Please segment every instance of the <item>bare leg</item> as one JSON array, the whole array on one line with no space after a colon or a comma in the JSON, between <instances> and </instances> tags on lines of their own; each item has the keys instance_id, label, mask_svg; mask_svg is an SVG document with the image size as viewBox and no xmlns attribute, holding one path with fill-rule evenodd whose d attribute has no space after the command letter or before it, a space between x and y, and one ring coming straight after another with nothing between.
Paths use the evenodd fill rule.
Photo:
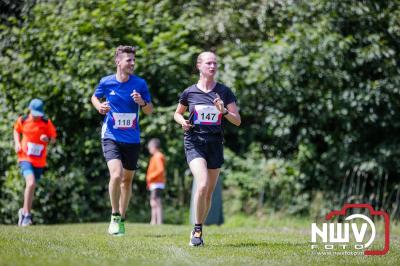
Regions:
<instances>
[{"instance_id":1,"label":"bare leg","mask_svg":"<svg viewBox=\"0 0 400 266\"><path fill-rule=\"evenodd\" d=\"M157 219L156 220L157 224L162 224L163 222L163 215L162 206L162 202L161 198L157 198L156 201L157 206L156 211L156 215Z\"/></svg>"},{"instance_id":2,"label":"bare leg","mask_svg":"<svg viewBox=\"0 0 400 266\"><path fill-rule=\"evenodd\" d=\"M122 176L123 169L121 161L118 159L113 159L107 162L110 174L109 189L110 198L112 209L112 213L120 212L119 211L120 208L119 203L121 193L120 184L121 184Z\"/></svg>"},{"instance_id":3,"label":"bare leg","mask_svg":"<svg viewBox=\"0 0 400 266\"><path fill-rule=\"evenodd\" d=\"M33 174L29 174L31 175L26 176L26 187L24 193L24 197L23 210L24 214L31 213L32 205L34 194L35 189L36 185L35 178Z\"/></svg>"},{"instance_id":4,"label":"bare leg","mask_svg":"<svg viewBox=\"0 0 400 266\"><path fill-rule=\"evenodd\" d=\"M194 198L195 208L196 213L195 214L195 224L202 224L206 218L206 216L208 211L207 204L208 180L208 176L207 165L206 161L202 158L194 158L189 164L192 173L196 181L196 190Z\"/></svg>"},{"instance_id":5,"label":"bare leg","mask_svg":"<svg viewBox=\"0 0 400 266\"><path fill-rule=\"evenodd\" d=\"M157 224L157 209L156 211L157 205L156 200L153 194L154 193L152 190L151 195L150 201L151 209L151 220L150 224L153 225Z\"/></svg>"},{"instance_id":6,"label":"bare leg","mask_svg":"<svg viewBox=\"0 0 400 266\"><path fill-rule=\"evenodd\" d=\"M122 180L120 187L121 187L121 192L119 204L119 210L121 214L122 218L125 218L127 209L132 195L132 184L133 178L135 171L134 171L123 169L123 173Z\"/></svg>"},{"instance_id":7,"label":"bare leg","mask_svg":"<svg viewBox=\"0 0 400 266\"><path fill-rule=\"evenodd\" d=\"M213 192L214 192L219 175L220 171L220 168L216 169L208 169L208 188L206 196L206 201L207 211L204 218L203 223L204 223L206 218L207 218L209 210L210 210L211 206Z\"/></svg>"}]
</instances>

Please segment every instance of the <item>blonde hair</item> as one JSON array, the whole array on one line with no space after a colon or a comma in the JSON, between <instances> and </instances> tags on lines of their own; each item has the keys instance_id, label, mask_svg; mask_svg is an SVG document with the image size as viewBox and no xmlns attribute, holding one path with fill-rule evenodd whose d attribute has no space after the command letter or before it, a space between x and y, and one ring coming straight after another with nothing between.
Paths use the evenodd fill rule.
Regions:
<instances>
[{"instance_id":1,"label":"blonde hair","mask_svg":"<svg viewBox=\"0 0 400 266\"><path fill-rule=\"evenodd\" d=\"M214 52L210 51L205 51L203 52L202 52L198 55L196 63L196 65L201 63L203 59L203 57L207 54L213 54L215 57L216 55Z\"/></svg>"}]
</instances>

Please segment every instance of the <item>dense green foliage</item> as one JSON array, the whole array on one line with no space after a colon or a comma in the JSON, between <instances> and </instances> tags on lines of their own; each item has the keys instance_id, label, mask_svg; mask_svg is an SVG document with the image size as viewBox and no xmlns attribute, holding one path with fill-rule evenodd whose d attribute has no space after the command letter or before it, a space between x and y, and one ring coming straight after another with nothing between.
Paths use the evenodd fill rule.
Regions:
<instances>
[{"instance_id":1,"label":"dense green foliage","mask_svg":"<svg viewBox=\"0 0 400 266\"><path fill-rule=\"evenodd\" d=\"M336 207L346 201L371 203L389 210L393 217L400 216L399 145L400 70L398 56L400 48L400 1L243 1L137 1L103 1L38 2L19 20L10 16L7 22L0 26L0 150L0 222L14 222L16 211L21 201L22 180L18 173L12 142L11 128L18 115L25 111L30 98L39 97L46 101L46 109L59 131L58 143L50 148L48 172L38 192L40 200L35 203L38 221L51 222L104 219L108 209L107 184L108 174L101 152L99 137L101 118L88 101L100 77L114 72L113 49L121 43L138 46L136 73L147 79L157 111L150 117L142 116L141 123L144 144L151 137L160 137L168 160L167 222L183 222L188 203L191 179L184 159L181 130L173 121L172 117L179 93L197 79L194 64L196 56L202 50L215 50L219 57L219 80L232 88L238 97L243 123L240 128L226 125L226 163L224 173L225 197L230 204L225 209L229 212L264 213L269 210L293 213L309 213L309 203L319 206L320 194L327 201L320 209ZM132 216L139 220L147 219L148 209L144 179L148 156L144 150L135 184Z\"/></svg>"}]
</instances>

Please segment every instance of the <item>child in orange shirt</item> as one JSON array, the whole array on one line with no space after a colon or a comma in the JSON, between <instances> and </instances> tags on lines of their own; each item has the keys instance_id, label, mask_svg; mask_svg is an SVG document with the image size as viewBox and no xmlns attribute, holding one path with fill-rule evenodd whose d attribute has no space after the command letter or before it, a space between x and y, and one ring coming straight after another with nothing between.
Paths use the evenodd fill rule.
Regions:
<instances>
[{"instance_id":1,"label":"child in orange shirt","mask_svg":"<svg viewBox=\"0 0 400 266\"><path fill-rule=\"evenodd\" d=\"M44 114L43 102L39 99L33 99L29 105L30 113L27 115L18 117L18 118L14 126L13 137L14 135L15 152L16 151L21 172L25 179L26 183L26 187L24 193L24 199L23 208L20 209L18 213L19 218L18 225L21 226L28 226L32 224L32 219L31 212L32 204L36 183L40 180L43 170L46 165L46 149L49 142L54 143L56 136L56 129L50 119L47 118ZM22 134L22 139L20 138Z\"/></svg>"},{"instance_id":2,"label":"child in orange shirt","mask_svg":"<svg viewBox=\"0 0 400 266\"><path fill-rule=\"evenodd\" d=\"M162 195L162 191L165 187L166 179L165 169L166 163L164 155L160 151L160 140L155 138L150 140L148 144L148 148L149 152L152 156L150 160L146 176L147 186L150 191L151 218L151 224L162 224L162 203L161 199Z\"/></svg>"}]
</instances>

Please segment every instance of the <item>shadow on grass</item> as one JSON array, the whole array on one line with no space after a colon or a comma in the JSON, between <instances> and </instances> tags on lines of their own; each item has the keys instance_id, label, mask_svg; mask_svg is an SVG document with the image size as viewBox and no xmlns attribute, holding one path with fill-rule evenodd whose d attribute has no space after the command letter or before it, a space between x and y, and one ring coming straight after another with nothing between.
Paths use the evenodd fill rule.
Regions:
<instances>
[{"instance_id":1,"label":"shadow on grass","mask_svg":"<svg viewBox=\"0 0 400 266\"><path fill-rule=\"evenodd\" d=\"M289 248L293 248L302 247L307 244L303 243L289 243L285 242L279 243L274 243L263 241L264 242L259 241L261 242L249 242L239 243L223 244L223 246L228 247L238 248L249 247L261 247L277 249Z\"/></svg>"},{"instance_id":2,"label":"shadow on grass","mask_svg":"<svg viewBox=\"0 0 400 266\"><path fill-rule=\"evenodd\" d=\"M143 237L150 238L164 238L169 237L180 236L180 234L158 234L154 233L156 234L147 234L143 235Z\"/></svg>"}]
</instances>

